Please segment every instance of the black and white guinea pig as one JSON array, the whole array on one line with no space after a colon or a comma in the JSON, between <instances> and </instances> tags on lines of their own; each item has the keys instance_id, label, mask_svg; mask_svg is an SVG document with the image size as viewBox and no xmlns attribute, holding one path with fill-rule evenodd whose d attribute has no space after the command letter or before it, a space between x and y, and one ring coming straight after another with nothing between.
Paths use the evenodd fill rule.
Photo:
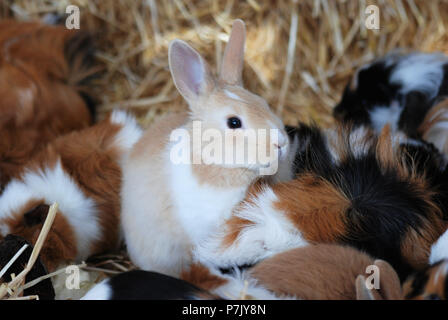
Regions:
<instances>
[{"instance_id":1,"label":"black and white guinea pig","mask_svg":"<svg viewBox=\"0 0 448 320\"><path fill-rule=\"evenodd\" d=\"M178 278L156 272L137 270L126 272L104 280L89 290L82 300L229 300L266 300L293 299L294 297L285 295L279 296L263 287L257 284L257 280L250 276L247 271L242 271L236 268L225 274L210 265L206 265L196 261L188 267L183 270Z\"/></svg>"},{"instance_id":2,"label":"black and white guinea pig","mask_svg":"<svg viewBox=\"0 0 448 320\"><path fill-rule=\"evenodd\" d=\"M448 95L448 56L440 53L426 53L416 52L405 54L397 52L393 52L359 68L347 85L339 103L334 109L333 113L336 119L343 122L350 122L356 125L371 125L378 133L386 123L390 124L392 129L402 131L410 137L419 137L418 128L430 108L442 97Z\"/></svg>"},{"instance_id":3,"label":"black and white guinea pig","mask_svg":"<svg viewBox=\"0 0 448 320\"><path fill-rule=\"evenodd\" d=\"M134 271L125 272L104 280L92 288L81 300L203 300L218 299L218 297L213 295L202 289L184 280L175 278L170 276L159 273L140 270L132 270Z\"/></svg>"}]
</instances>

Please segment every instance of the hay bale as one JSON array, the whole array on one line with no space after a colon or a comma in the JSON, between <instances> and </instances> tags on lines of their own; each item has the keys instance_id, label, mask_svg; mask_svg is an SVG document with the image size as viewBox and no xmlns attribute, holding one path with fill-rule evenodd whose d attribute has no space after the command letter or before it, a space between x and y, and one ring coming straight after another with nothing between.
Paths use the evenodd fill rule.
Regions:
<instances>
[{"instance_id":1,"label":"hay bale","mask_svg":"<svg viewBox=\"0 0 448 320\"><path fill-rule=\"evenodd\" d=\"M248 34L244 75L246 87L267 99L273 109L279 111L286 124L296 124L298 120L308 122L312 120L323 126L332 124L331 110L340 97L345 84L356 67L395 48L416 49L424 51L447 50L448 46L445 23L442 18L448 15L448 1L424 1L412 0L380 1L278 0L264 1L258 0L236 1L177 0L167 1L156 0L136 1L112 0L74 0L70 1L50 0L10 0L0 6L0 13L3 17L11 15L22 20L39 18L50 12L64 14L67 4L78 5L81 11L81 28L97 32L99 47L97 57L106 66L107 74L96 82L96 92L101 101L100 113L116 107L132 110L139 118L141 123L147 125L162 113L185 109L186 105L174 88L167 66L167 48L170 40L180 38L192 44L213 66L217 67L234 18L242 18L247 24ZM368 4L377 4L380 10L380 30L367 30L364 24L366 15L364 11Z\"/></svg>"}]
</instances>

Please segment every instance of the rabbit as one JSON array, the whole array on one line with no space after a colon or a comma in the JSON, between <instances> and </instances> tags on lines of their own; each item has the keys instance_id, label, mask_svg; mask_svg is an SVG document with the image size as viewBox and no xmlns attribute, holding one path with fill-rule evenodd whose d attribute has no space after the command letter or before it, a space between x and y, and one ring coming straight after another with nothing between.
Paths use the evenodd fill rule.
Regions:
<instances>
[{"instance_id":1,"label":"rabbit","mask_svg":"<svg viewBox=\"0 0 448 320\"><path fill-rule=\"evenodd\" d=\"M423 270L413 275L407 279L403 286L403 292L405 299L412 300L444 300L448 299L448 259L444 259L432 264Z\"/></svg>"},{"instance_id":2,"label":"rabbit","mask_svg":"<svg viewBox=\"0 0 448 320\"><path fill-rule=\"evenodd\" d=\"M420 137L418 129L428 110L438 101L439 97L445 96L448 92L448 57L441 53L423 53L419 52L405 53L396 51L360 67L347 85L339 103L334 107L333 114L336 119L342 122L349 122L358 125L369 125L379 133L384 125L388 123L393 131L402 131L408 136L414 138Z\"/></svg>"},{"instance_id":3,"label":"rabbit","mask_svg":"<svg viewBox=\"0 0 448 320\"><path fill-rule=\"evenodd\" d=\"M31 157L49 142L61 135L88 127L93 123L95 108L95 100L91 97L87 88L88 82L99 70L93 59L94 50L92 37L85 32L67 29L63 26L52 26L37 22L20 22L12 20L2 20L0 26L0 192L11 179L19 175L21 169Z\"/></svg>"},{"instance_id":4,"label":"rabbit","mask_svg":"<svg viewBox=\"0 0 448 320\"><path fill-rule=\"evenodd\" d=\"M260 262L248 271L249 275L255 280L257 284L273 292L278 296L283 296L287 295L306 300L358 300L357 286L358 276L362 277L363 285L367 284L365 277L377 274L381 290L389 294L391 299L397 299L402 298L400 282L397 275L393 269L386 261L376 260L367 254L352 247L333 244L318 244L289 250L275 255ZM374 269L375 265L378 269Z\"/></svg>"},{"instance_id":5,"label":"rabbit","mask_svg":"<svg viewBox=\"0 0 448 320\"><path fill-rule=\"evenodd\" d=\"M269 108L268 104L260 97L244 89L242 85L242 76L245 36L245 24L240 20L235 20L229 40L225 50L218 79L213 77L211 71L201 56L185 42L178 40L171 41L169 48L169 65L174 84L189 106L189 113L170 114L158 120L152 127L148 128L132 150L123 172L122 203L122 222L126 244L131 259L139 268L176 276L192 262L192 250L196 243L214 231L220 221L230 216L233 206L243 199L248 186L262 175L261 169L277 162L282 163L288 158L289 140L282 122ZM203 128L213 130L227 141L234 133L241 134L257 129L266 129L269 133L267 143L253 146L257 149L266 146L269 151L269 159L265 162L239 164L208 162L209 158L202 149L194 146L190 149L189 139L173 141L173 133L181 131L188 137L194 136L194 126L199 124ZM177 163L171 159L173 151L180 146L184 149L188 159L187 163ZM244 150L245 143L237 144L235 150ZM274 138L274 133L278 133L278 139ZM195 157L201 160L194 162Z\"/></svg>"},{"instance_id":6,"label":"rabbit","mask_svg":"<svg viewBox=\"0 0 448 320\"><path fill-rule=\"evenodd\" d=\"M41 252L41 260L51 273L60 265L69 262L80 262L95 254L116 249L122 239L119 222L120 208L120 190L122 174L122 167L132 147L142 135L142 130L133 117L122 111L113 111L107 118L91 127L56 138L30 160L20 176L10 181L0 197L0 240L9 234L20 236L34 245L41 230L51 204L57 201L59 208Z\"/></svg>"},{"instance_id":7,"label":"rabbit","mask_svg":"<svg viewBox=\"0 0 448 320\"><path fill-rule=\"evenodd\" d=\"M425 144L416 145L403 135L390 133L389 125L385 127L379 136L364 127L353 129L341 127L337 130L325 131L303 125L299 130L299 149L294 166L297 173L295 180L273 184L260 181L250 187L244 200L233 209L232 216L222 223L218 230L196 246L193 257L200 262L222 268L245 265L253 265L275 254L291 249L318 243L333 243L350 245L364 251L374 257L388 261L398 273L402 281L415 270L420 270L427 265L430 247L446 229L446 186L433 176L442 175L438 157L427 151ZM416 149L408 153L409 147Z\"/></svg>"}]
</instances>

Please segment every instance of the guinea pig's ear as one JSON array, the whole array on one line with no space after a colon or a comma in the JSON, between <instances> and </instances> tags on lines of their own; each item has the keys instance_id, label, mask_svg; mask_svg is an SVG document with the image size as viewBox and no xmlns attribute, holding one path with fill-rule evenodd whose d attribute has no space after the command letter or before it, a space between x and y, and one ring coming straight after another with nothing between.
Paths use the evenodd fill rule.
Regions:
<instances>
[{"instance_id":1,"label":"guinea pig's ear","mask_svg":"<svg viewBox=\"0 0 448 320\"><path fill-rule=\"evenodd\" d=\"M244 61L244 53L246 33L244 21L237 19L233 23L230 37L225 49L221 66L219 74L219 80L227 84L233 85L237 85L242 86L242 73Z\"/></svg>"},{"instance_id":2,"label":"guinea pig's ear","mask_svg":"<svg viewBox=\"0 0 448 320\"><path fill-rule=\"evenodd\" d=\"M382 297L386 300L403 300L403 294L401 286L400 280L396 272L391 265L387 262L383 260L377 260L373 263L379 268L380 274L380 287L379 291Z\"/></svg>"},{"instance_id":3,"label":"guinea pig's ear","mask_svg":"<svg viewBox=\"0 0 448 320\"><path fill-rule=\"evenodd\" d=\"M213 87L213 79L207 64L198 52L197 52L184 41L176 39L171 42L168 51L170 71L175 85L178 90L189 104L194 103L202 95L209 93Z\"/></svg>"},{"instance_id":4,"label":"guinea pig's ear","mask_svg":"<svg viewBox=\"0 0 448 320\"><path fill-rule=\"evenodd\" d=\"M36 225L43 224L47 216L49 209L49 205L45 204L40 204L25 213L24 212L23 218L26 226L30 227Z\"/></svg>"}]
</instances>

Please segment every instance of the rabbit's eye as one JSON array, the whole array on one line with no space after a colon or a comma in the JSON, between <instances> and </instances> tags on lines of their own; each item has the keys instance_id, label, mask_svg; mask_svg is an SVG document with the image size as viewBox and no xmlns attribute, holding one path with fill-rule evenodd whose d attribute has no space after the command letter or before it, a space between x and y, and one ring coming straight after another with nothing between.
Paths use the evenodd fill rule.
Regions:
<instances>
[{"instance_id":1,"label":"rabbit's eye","mask_svg":"<svg viewBox=\"0 0 448 320\"><path fill-rule=\"evenodd\" d=\"M227 119L227 124L229 128L234 129L241 128L242 124L240 119L237 117L231 117Z\"/></svg>"}]
</instances>

